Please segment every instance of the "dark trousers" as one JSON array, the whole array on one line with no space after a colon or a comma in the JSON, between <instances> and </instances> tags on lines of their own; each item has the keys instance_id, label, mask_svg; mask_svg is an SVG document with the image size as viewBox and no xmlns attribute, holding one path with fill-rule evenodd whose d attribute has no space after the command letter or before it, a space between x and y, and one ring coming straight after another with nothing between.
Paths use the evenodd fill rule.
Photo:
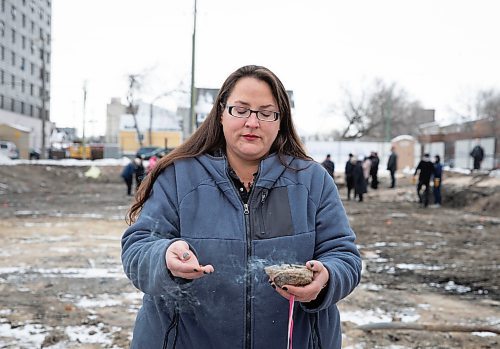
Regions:
<instances>
[{"instance_id":1,"label":"dark trousers","mask_svg":"<svg viewBox=\"0 0 500 349\"><path fill-rule=\"evenodd\" d=\"M354 188L354 180L352 176L348 176L350 177L346 177L347 195L347 199L350 200L351 192Z\"/></svg>"},{"instance_id":2,"label":"dark trousers","mask_svg":"<svg viewBox=\"0 0 500 349\"><path fill-rule=\"evenodd\" d=\"M439 184L436 186L434 186L433 191L434 199L434 203L437 204L441 205L441 185Z\"/></svg>"},{"instance_id":3,"label":"dark trousers","mask_svg":"<svg viewBox=\"0 0 500 349\"><path fill-rule=\"evenodd\" d=\"M397 171L394 170L390 170L391 180L391 184L390 188L394 188L396 184L395 172Z\"/></svg>"},{"instance_id":4,"label":"dark trousers","mask_svg":"<svg viewBox=\"0 0 500 349\"><path fill-rule=\"evenodd\" d=\"M377 175L376 173L371 175L372 180L371 181L371 188L373 189L377 189L378 187L378 180Z\"/></svg>"},{"instance_id":5,"label":"dark trousers","mask_svg":"<svg viewBox=\"0 0 500 349\"><path fill-rule=\"evenodd\" d=\"M474 170L478 170L480 169L481 161L478 159L474 159L473 164L473 166Z\"/></svg>"},{"instance_id":6,"label":"dark trousers","mask_svg":"<svg viewBox=\"0 0 500 349\"><path fill-rule=\"evenodd\" d=\"M131 177L129 178L124 178L124 180L127 186L127 195L133 195L131 194L132 188L133 178Z\"/></svg>"},{"instance_id":7,"label":"dark trousers","mask_svg":"<svg viewBox=\"0 0 500 349\"><path fill-rule=\"evenodd\" d=\"M427 182L419 181L417 185L417 193L419 198L419 202L425 206L423 207L427 207L429 202L429 186L430 186L429 182ZM425 186L423 193L421 191L423 186Z\"/></svg>"}]
</instances>

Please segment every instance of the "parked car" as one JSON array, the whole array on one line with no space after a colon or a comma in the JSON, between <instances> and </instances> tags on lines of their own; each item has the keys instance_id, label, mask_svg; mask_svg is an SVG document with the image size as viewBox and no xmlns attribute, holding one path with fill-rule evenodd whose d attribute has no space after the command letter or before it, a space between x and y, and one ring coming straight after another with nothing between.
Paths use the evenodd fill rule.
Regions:
<instances>
[{"instance_id":1,"label":"parked car","mask_svg":"<svg viewBox=\"0 0 500 349\"><path fill-rule=\"evenodd\" d=\"M0 141L0 152L11 159L18 159L19 157L19 152L15 143L8 141Z\"/></svg>"},{"instance_id":2,"label":"parked car","mask_svg":"<svg viewBox=\"0 0 500 349\"><path fill-rule=\"evenodd\" d=\"M38 150L34 149L30 149L29 158L31 160L39 160L40 158L40 152Z\"/></svg>"},{"instance_id":3,"label":"parked car","mask_svg":"<svg viewBox=\"0 0 500 349\"><path fill-rule=\"evenodd\" d=\"M163 148L155 146L145 146L140 148L139 148L136 153L136 157L139 157L143 159L144 160L149 160L150 157L154 155L153 153L158 150Z\"/></svg>"}]
</instances>

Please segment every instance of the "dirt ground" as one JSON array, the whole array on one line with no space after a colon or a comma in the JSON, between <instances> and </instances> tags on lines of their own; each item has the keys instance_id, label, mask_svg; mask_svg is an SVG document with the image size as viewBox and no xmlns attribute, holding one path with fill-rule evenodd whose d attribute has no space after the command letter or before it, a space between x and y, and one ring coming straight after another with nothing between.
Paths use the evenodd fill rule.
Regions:
<instances>
[{"instance_id":1,"label":"dirt ground","mask_svg":"<svg viewBox=\"0 0 500 349\"><path fill-rule=\"evenodd\" d=\"M500 332L500 181L485 174L463 175L445 173L442 207L425 209L418 206L413 186L408 178L399 178L397 189L387 189L388 178L383 178L379 190L370 190L364 202L344 201L364 262L363 278L359 287L346 299L339 303L343 325L343 347L352 349L393 348L500 348L500 337L491 331ZM101 175L95 179L83 175L89 168L36 165L2 166L0 170L0 343L1 348L128 348L135 314L141 302L141 295L123 275L120 260L120 237L126 226L123 218L130 202L120 177L120 167L100 167ZM424 324L429 326L427 330L400 329L364 330L359 327L371 323L389 323L391 327ZM341 196L346 199L342 179L337 178ZM456 331L459 324L464 332Z\"/></svg>"}]
</instances>

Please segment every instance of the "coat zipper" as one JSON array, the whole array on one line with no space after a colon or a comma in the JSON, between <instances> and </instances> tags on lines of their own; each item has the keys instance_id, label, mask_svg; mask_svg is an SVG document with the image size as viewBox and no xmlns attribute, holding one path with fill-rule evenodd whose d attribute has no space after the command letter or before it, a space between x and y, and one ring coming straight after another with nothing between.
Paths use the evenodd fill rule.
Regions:
<instances>
[{"instance_id":1,"label":"coat zipper","mask_svg":"<svg viewBox=\"0 0 500 349\"><path fill-rule=\"evenodd\" d=\"M246 306L245 325L246 332L245 335L245 345L246 349L252 349L252 340L251 335L252 331L251 320L251 311L252 277L251 273L252 267L251 269L249 265L252 254L252 241L250 219L250 213L249 204L243 202L239 193L232 180L228 178L236 194L240 200L243 204L245 223L247 245L246 264L247 262L246 273L246 287L245 308ZM247 202L252 202L254 189L252 186ZM254 183L257 183L258 176L254 179ZM259 174L261 169L259 167Z\"/></svg>"},{"instance_id":2,"label":"coat zipper","mask_svg":"<svg viewBox=\"0 0 500 349\"><path fill-rule=\"evenodd\" d=\"M177 333L178 335L177 329L179 317L179 313L177 307L176 307L174 311L174 315L172 320L169 326L166 331L164 339L163 348L163 349L167 349L168 347L170 331L175 330L174 338L173 340L172 349L175 349L176 344L177 340Z\"/></svg>"},{"instance_id":3,"label":"coat zipper","mask_svg":"<svg viewBox=\"0 0 500 349\"><path fill-rule=\"evenodd\" d=\"M251 342L252 342L251 337L252 326L251 323L251 299L252 287L251 283L252 279L251 274L251 268L247 267L252 255L252 248L250 226L250 213L248 204L244 204L245 223L247 235L247 255L246 261L247 265L246 280L246 313L245 318L246 324L245 328L246 328L245 340L247 349L252 349ZM249 201L250 203L250 196Z\"/></svg>"}]
</instances>

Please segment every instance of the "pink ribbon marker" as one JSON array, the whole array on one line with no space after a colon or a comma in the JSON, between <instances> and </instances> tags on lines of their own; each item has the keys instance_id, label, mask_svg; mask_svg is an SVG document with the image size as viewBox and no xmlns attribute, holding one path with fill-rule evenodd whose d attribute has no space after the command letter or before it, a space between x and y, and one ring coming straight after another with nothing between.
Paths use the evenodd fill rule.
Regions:
<instances>
[{"instance_id":1,"label":"pink ribbon marker","mask_svg":"<svg viewBox=\"0 0 500 349\"><path fill-rule=\"evenodd\" d=\"M289 300L289 309L288 328L288 334L287 345L287 349L293 349L292 346L293 325L293 317L294 301L295 297L292 294Z\"/></svg>"}]
</instances>

